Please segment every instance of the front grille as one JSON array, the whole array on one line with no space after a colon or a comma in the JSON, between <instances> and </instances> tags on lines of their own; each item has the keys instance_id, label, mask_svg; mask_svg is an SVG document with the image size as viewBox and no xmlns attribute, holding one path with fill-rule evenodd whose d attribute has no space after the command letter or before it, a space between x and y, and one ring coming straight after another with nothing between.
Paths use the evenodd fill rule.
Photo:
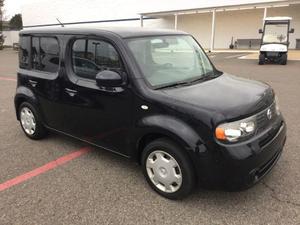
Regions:
<instances>
[{"instance_id":1,"label":"front grille","mask_svg":"<svg viewBox=\"0 0 300 225\"><path fill-rule=\"evenodd\" d=\"M273 139L280 129L282 125L282 121L279 126L277 126L269 131L264 137L263 139L259 141L259 145L260 147L264 147L267 144Z\"/></svg>"},{"instance_id":2,"label":"front grille","mask_svg":"<svg viewBox=\"0 0 300 225\"><path fill-rule=\"evenodd\" d=\"M275 52L267 52L266 55L267 53L267 57L278 57L279 55L279 53Z\"/></svg>"},{"instance_id":3,"label":"front grille","mask_svg":"<svg viewBox=\"0 0 300 225\"><path fill-rule=\"evenodd\" d=\"M259 132L264 130L275 121L278 116L277 112L276 111L276 103L274 102L271 106L261 112L257 114L256 119L256 120L258 131ZM268 117L268 112L271 116L272 117Z\"/></svg>"}]
</instances>

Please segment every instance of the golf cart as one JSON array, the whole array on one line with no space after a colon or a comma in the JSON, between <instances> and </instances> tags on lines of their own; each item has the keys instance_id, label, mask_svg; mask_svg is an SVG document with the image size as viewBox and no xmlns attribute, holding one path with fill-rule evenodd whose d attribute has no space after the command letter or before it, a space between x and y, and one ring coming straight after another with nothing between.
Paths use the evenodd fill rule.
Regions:
<instances>
[{"instance_id":1,"label":"golf cart","mask_svg":"<svg viewBox=\"0 0 300 225\"><path fill-rule=\"evenodd\" d=\"M289 34L294 33L294 29L290 29L290 21L293 19L290 17L268 17L264 19L264 29L259 29L259 31L262 35L261 45L259 59L259 65L263 65L267 61L276 62L286 66L287 60L287 55L289 43Z\"/></svg>"}]
</instances>

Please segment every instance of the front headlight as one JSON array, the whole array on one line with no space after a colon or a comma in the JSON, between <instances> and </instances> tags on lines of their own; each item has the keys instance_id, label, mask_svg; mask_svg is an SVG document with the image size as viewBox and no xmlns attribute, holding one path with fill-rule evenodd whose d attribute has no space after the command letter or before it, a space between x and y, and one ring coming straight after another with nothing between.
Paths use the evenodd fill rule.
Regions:
<instances>
[{"instance_id":1,"label":"front headlight","mask_svg":"<svg viewBox=\"0 0 300 225\"><path fill-rule=\"evenodd\" d=\"M215 131L215 135L218 140L232 142L236 142L251 136L251 135L255 134L256 128L256 120L255 116L254 116L241 120L229 123L225 123L218 126Z\"/></svg>"}]
</instances>

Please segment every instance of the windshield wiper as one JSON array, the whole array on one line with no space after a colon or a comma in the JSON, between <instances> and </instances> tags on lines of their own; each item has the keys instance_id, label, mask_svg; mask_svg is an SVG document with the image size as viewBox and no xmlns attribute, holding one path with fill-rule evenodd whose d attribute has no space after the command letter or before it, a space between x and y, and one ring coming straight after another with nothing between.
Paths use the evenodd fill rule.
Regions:
<instances>
[{"instance_id":1,"label":"windshield wiper","mask_svg":"<svg viewBox=\"0 0 300 225\"><path fill-rule=\"evenodd\" d=\"M219 74L213 73L208 73L204 75L195 79L187 81L178 82L172 83L168 85L161 86L154 89L157 90L167 88L182 86L187 86L191 84L208 80L215 78L219 76Z\"/></svg>"},{"instance_id":2,"label":"windshield wiper","mask_svg":"<svg viewBox=\"0 0 300 225\"><path fill-rule=\"evenodd\" d=\"M195 83L197 82L209 80L214 78L218 76L219 76L219 75L212 73L208 73L203 75L202 76L192 80L186 83L189 84Z\"/></svg>"},{"instance_id":3,"label":"windshield wiper","mask_svg":"<svg viewBox=\"0 0 300 225\"><path fill-rule=\"evenodd\" d=\"M166 85L155 88L155 90L157 90L167 88L175 87L185 85L189 83L190 82L176 82L174 83L173 83Z\"/></svg>"}]
</instances>

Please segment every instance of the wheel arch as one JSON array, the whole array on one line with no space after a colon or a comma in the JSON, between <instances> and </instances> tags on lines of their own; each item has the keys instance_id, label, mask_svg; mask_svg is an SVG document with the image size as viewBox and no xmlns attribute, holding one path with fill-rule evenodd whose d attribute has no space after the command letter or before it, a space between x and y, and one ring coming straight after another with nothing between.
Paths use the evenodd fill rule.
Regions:
<instances>
[{"instance_id":1,"label":"wheel arch","mask_svg":"<svg viewBox=\"0 0 300 225\"><path fill-rule=\"evenodd\" d=\"M28 102L35 105L38 105L38 101L34 93L29 88L25 87L18 87L16 91L15 97L14 98L14 102L15 106L16 116L18 120L20 119L19 116L18 112L20 105L24 102Z\"/></svg>"},{"instance_id":2,"label":"wheel arch","mask_svg":"<svg viewBox=\"0 0 300 225\"><path fill-rule=\"evenodd\" d=\"M140 163L142 152L146 145L155 140L162 138L166 138L170 140L183 147L183 149L187 152L190 157L192 153L206 152L206 148L202 139L191 127L184 122L172 117L163 115L164 116L157 115L145 118L140 121L138 125L140 127L139 132L140 134L137 139L136 143L135 152L133 155L135 161Z\"/></svg>"}]
</instances>

